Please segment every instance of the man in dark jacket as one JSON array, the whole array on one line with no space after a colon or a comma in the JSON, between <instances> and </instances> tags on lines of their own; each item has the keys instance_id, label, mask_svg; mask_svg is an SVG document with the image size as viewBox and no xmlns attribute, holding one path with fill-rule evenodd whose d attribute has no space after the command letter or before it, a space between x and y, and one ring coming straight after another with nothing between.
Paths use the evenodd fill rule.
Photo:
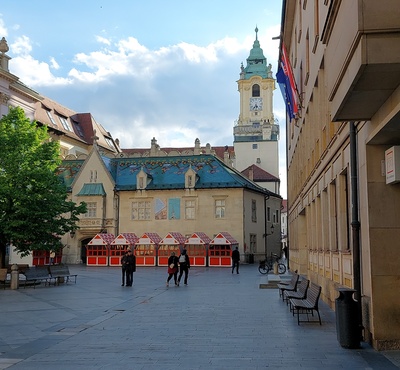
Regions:
<instances>
[{"instance_id":1,"label":"man in dark jacket","mask_svg":"<svg viewBox=\"0 0 400 370\"><path fill-rule=\"evenodd\" d=\"M236 266L236 271L238 275L239 273L240 255L240 253L237 246L233 252L232 250L232 275Z\"/></svg>"},{"instance_id":2,"label":"man in dark jacket","mask_svg":"<svg viewBox=\"0 0 400 370\"><path fill-rule=\"evenodd\" d=\"M178 279L177 285L179 286L182 275L185 273L184 282L185 285L189 285L187 284L188 278L188 274L190 267L190 260L188 255L186 249L183 249L181 254L179 258L180 272Z\"/></svg>"},{"instance_id":3,"label":"man in dark jacket","mask_svg":"<svg viewBox=\"0 0 400 370\"><path fill-rule=\"evenodd\" d=\"M136 270L136 257L133 255L132 250L128 249L127 255L125 260L126 278L126 286L130 286L130 288L133 284L133 274Z\"/></svg>"},{"instance_id":4,"label":"man in dark jacket","mask_svg":"<svg viewBox=\"0 0 400 370\"><path fill-rule=\"evenodd\" d=\"M121 261L122 277L122 282L121 286L124 286L125 284L126 268L126 264L127 252L121 257Z\"/></svg>"}]
</instances>

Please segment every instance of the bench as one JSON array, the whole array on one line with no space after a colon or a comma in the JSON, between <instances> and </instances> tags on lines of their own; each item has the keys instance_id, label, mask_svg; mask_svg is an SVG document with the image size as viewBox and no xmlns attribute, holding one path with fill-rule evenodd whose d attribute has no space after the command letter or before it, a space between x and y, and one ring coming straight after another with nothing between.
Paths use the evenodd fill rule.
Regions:
<instances>
[{"instance_id":1,"label":"bench","mask_svg":"<svg viewBox=\"0 0 400 370\"><path fill-rule=\"evenodd\" d=\"M297 312L297 316L298 326L300 322L310 322L308 314L309 315L310 313L313 317L313 312L316 311L318 315L319 323L321 326L321 320L319 312L318 304L321 291L321 287L311 282L307 291L307 295L305 299L290 298L290 303L293 315L294 316ZM299 314L307 314L307 321L300 321Z\"/></svg>"},{"instance_id":2,"label":"bench","mask_svg":"<svg viewBox=\"0 0 400 370\"><path fill-rule=\"evenodd\" d=\"M71 274L67 265L50 265L49 268L50 274L52 278L54 278L56 283L58 284L65 281L67 284L73 277L76 285L77 274Z\"/></svg>"},{"instance_id":3,"label":"bench","mask_svg":"<svg viewBox=\"0 0 400 370\"><path fill-rule=\"evenodd\" d=\"M47 266L37 266L25 270L24 275L25 275L24 288L26 287L27 283L32 283L35 289L36 284L39 283L44 282L46 287L47 283L48 284L50 285L53 278L50 276L49 271Z\"/></svg>"},{"instance_id":4,"label":"bench","mask_svg":"<svg viewBox=\"0 0 400 370\"><path fill-rule=\"evenodd\" d=\"M284 301L286 301L288 305L290 302L290 298L303 299L305 299L307 295L307 290L309 286L310 281L307 279L303 278L298 280L298 282L296 291L291 291L285 290L283 293L284 297ZM291 306L289 310L292 310Z\"/></svg>"},{"instance_id":5,"label":"bench","mask_svg":"<svg viewBox=\"0 0 400 370\"><path fill-rule=\"evenodd\" d=\"M277 286L279 290L279 296L281 296L284 301L284 295L283 295L285 291L295 291L297 290L297 286L299 279L299 275L295 273L294 275L293 273L291 280L287 283L281 283L277 284Z\"/></svg>"},{"instance_id":6,"label":"bench","mask_svg":"<svg viewBox=\"0 0 400 370\"><path fill-rule=\"evenodd\" d=\"M0 283L2 283L5 290L6 286L6 282L7 283L10 281L6 278L8 277L8 272L6 268L2 268L1 270L0 268Z\"/></svg>"}]
</instances>

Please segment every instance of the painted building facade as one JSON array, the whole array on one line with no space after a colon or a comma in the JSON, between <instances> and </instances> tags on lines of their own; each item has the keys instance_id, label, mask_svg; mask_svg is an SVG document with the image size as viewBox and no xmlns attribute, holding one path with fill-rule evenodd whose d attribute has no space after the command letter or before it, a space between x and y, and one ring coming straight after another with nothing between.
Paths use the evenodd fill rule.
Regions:
<instances>
[{"instance_id":1,"label":"painted building facade","mask_svg":"<svg viewBox=\"0 0 400 370\"><path fill-rule=\"evenodd\" d=\"M400 297L397 293L400 279L400 257L399 250L400 222L399 214L400 190L396 154L400 144L400 60L399 5L397 0L385 0L381 2L370 0L342 1L337 0L321 1L300 0L296 1L283 1L283 12L281 40L288 52L301 102L299 117L287 121L288 186L288 220L290 267L322 286L322 298L333 308L338 294L337 289L343 287L354 288L360 309L362 332L365 341L370 342L377 349L400 349Z\"/></svg>"},{"instance_id":2,"label":"painted building facade","mask_svg":"<svg viewBox=\"0 0 400 370\"><path fill-rule=\"evenodd\" d=\"M238 243L244 260L246 254L253 254L256 260L264 258L266 247L266 229L274 225L279 228L280 221L275 215L279 212L281 205L281 197L260 187L227 165L215 155L210 154L131 157L121 155L113 156L104 156L95 145L86 159L69 159L64 161L60 174L71 193L72 200L76 202L85 201L88 206L88 212L80 218L79 227L75 235L64 235L63 242L66 246L63 251L63 260L67 263L79 263L84 260L87 243L98 233L106 233L116 235L123 233L133 233L139 236L149 232L157 234L162 237L171 232L177 232L188 238L194 233L199 231L212 238L221 232L228 232ZM268 240L270 253L279 251L279 243L271 236ZM271 217L265 219L267 206Z\"/></svg>"}]
</instances>

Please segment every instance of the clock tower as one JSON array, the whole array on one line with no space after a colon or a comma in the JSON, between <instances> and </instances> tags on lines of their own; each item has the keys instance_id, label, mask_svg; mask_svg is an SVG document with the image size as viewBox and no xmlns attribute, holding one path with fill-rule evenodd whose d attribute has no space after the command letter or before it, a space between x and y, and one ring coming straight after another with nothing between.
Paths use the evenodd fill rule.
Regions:
<instances>
[{"instance_id":1,"label":"clock tower","mask_svg":"<svg viewBox=\"0 0 400 370\"><path fill-rule=\"evenodd\" d=\"M267 65L267 61L260 46L258 39L258 28L255 28L256 37L245 67L241 65L240 79L237 82L240 95L240 113L234 127L234 139L235 161L234 165L237 170L242 171L252 165L256 165L263 170L278 178L279 174L278 142L279 132L279 127L274 118L273 111L273 91L275 88L275 81L272 75L272 68L271 64Z\"/></svg>"}]
</instances>

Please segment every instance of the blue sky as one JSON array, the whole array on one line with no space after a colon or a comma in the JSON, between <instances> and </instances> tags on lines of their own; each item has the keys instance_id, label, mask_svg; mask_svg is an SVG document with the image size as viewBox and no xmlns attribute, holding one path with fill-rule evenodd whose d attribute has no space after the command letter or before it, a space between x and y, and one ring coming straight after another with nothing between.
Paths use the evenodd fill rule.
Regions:
<instances>
[{"instance_id":1,"label":"blue sky","mask_svg":"<svg viewBox=\"0 0 400 370\"><path fill-rule=\"evenodd\" d=\"M255 26L259 29L258 37L268 62L276 74L279 42L271 38L280 34L281 0L275 0L168 0L103 0L2 0L0 11L0 37L6 37L10 50L8 54L12 59L9 64L10 72L18 76L22 82L44 95L77 112L89 112L118 140L123 148L148 147L154 136L160 146L192 146L198 137L202 145L233 145L233 127L239 114L239 95L237 88L241 61L245 64L255 37ZM285 140L285 107L278 87L274 93L274 114L280 125L280 171L282 196L286 197Z\"/></svg>"}]
</instances>

